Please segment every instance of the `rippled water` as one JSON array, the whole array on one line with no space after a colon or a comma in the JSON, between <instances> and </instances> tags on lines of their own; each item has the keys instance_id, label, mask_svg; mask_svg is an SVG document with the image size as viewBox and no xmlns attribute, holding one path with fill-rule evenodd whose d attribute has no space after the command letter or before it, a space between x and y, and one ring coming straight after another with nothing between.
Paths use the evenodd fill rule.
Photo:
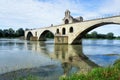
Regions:
<instances>
[{"instance_id":1,"label":"rippled water","mask_svg":"<svg viewBox=\"0 0 120 80\"><path fill-rule=\"evenodd\" d=\"M69 75L74 72L86 72L99 65L100 66L106 66L111 65L113 64L115 60L120 58L119 53L120 55L120 40L93 40L87 39L89 40L83 40L83 44L81 45L54 45L53 41L52 39L48 41L44 42L33 41L29 41L16 39L0 39L0 74L12 71L26 68L43 67L44 69L44 73L40 73L40 76L44 77L46 76L50 79L56 79L60 76L65 75ZM106 54L114 54L116 55L109 56Z\"/></svg>"}]
</instances>

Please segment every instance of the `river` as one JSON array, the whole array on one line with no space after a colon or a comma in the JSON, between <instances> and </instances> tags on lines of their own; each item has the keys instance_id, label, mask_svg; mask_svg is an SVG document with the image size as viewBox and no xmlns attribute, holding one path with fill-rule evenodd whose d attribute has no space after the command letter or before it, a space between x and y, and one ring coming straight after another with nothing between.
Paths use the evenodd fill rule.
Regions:
<instances>
[{"instance_id":1,"label":"river","mask_svg":"<svg viewBox=\"0 0 120 80\"><path fill-rule=\"evenodd\" d=\"M4 73L22 69L31 68L40 68L35 71L40 78L44 78L44 80L55 80L59 78L61 76L71 75L73 73L78 72L85 73L89 71L95 67L100 66L105 67L113 64L115 60L119 59L120 57L120 40L101 40L83 39L82 41L82 45L54 45L54 43L52 39L48 39L50 40L44 42L34 41L30 41L15 39L0 39L0 74L4 74ZM36 75L35 72L34 75Z\"/></svg>"}]
</instances>

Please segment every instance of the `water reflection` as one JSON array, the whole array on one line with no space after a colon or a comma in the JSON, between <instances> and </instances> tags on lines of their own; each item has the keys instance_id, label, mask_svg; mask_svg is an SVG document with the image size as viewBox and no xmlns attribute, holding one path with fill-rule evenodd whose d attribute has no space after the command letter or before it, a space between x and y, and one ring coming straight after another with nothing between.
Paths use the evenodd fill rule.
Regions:
<instances>
[{"instance_id":1,"label":"water reflection","mask_svg":"<svg viewBox=\"0 0 120 80\"><path fill-rule=\"evenodd\" d=\"M94 63L100 64L98 65L103 66L104 66L112 64L115 60L119 58L119 56L107 56L104 54L114 53L119 54L120 52L120 41L118 40L109 41L107 40L94 40L96 41L90 40L83 40L83 45L54 45L53 42L55 41L51 40L47 42L45 42L27 41L15 39L0 39L0 74L4 74L3 73L21 69L24 69L29 68L36 69L26 73L31 73L39 75L40 77L44 79L46 76L47 80L58 80L59 76L64 75L62 76L70 75L75 72L81 73L85 73L89 71L93 68L99 66ZM82 49L83 47L83 51ZM110 44L111 43L113 44ZM87 55L84 55L85 54ZM95 62L92 62L93 61Z\"/></svg>"},{"instance_id":2,"label":"water reflection","mask_svg":"<svg viewBox=\"0 0 120 80\"><path fill-rule=\"evenodd\" d=\"M36 51L41 54L43 53L49 55L49 53L50 53L48 49L51 47L47 47L48 45L43 41L39 42L39 41L34 42L36 41L29 41L31 42L27 42L26 45L27 49L30 50Z\"/></svg>"},{"instance_id":3,"label":"water reflection","mask_svg":"<svg viewBox=\"0 0 120 80\"><path fill-rule=\"evenodd\" d=\"M74 66L75 67L77 68L77 72L78 71L81 73L85 73L89 71L95 67L98 67L98 65L91 61L90 61L88 57L84 55L82 49L82 45L55 45L54 48L54 54L53 54L49 57L52 57L54 59L60 60L61 62L62 67L64 71L64 75L68 75Z\"/></svg>"},{"instance_id":4,"label":"water reflection","mask_svg":"<svg viewBox=\"0 0 120 80\"><path fill-rule=\"evenodd\" d=\"M85 54L84 56L82 49L82 45L61 45L47 44L44 42L31 42L27 44L31 44L27 46L29 48L27 49L32 49L33 51L37 51L37 53L45 55L53 60L59 61L61 62L61 66L63 70L63 73L61 73L65 76L71 74L73 72L86 73L95 67L97 67L99 66L90 60L89 59ZM31 45L33 46L30 46Z\"/></svg>"}]
</instances>

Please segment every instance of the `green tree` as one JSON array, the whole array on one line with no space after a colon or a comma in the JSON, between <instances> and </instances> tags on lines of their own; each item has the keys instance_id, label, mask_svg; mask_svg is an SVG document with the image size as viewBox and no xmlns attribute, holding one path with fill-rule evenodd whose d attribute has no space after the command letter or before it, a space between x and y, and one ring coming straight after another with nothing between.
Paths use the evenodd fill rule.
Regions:
<instances>
[{"instance_id":1,"label":"green tree","mask_svg":"<svg viewBox=\"0 0 120 80\"><path fill-rule=\"evenodd\" d=\"M54 38L54 35L50 32L49 31L46 35L46 38Z\"/></svg>"},{"instance_id":2,"label":"green tree","mask_svg":"<svg viewBox=\"0 0 120 80\"><path fill-rule=\"evenodd\" d=\"M106 35L104 34L98 34L97 38L100 39L106 39Z\"/></svg>"},{"instance_id":3,"label":"green tree","mask_svg":"<svg viewBox=\"0 0 120 80\"><path fill-rule=\"evenodd\" d=\"M84 38L92 38L91 34L85 34Z\"/></svg>"},{"instance_id":4,"label":"green tree","mask_svg":"<svg viewBox=\"0 0 120 80\"><path fill-rule=\"evenodd\" d=\"M107 33L106 38L109 39L113 39L114 38L114 34L111 32L109 33Z\"/></svg>"},{"instance_id":5,"label":"green tree","mask_svg":"<svg viewBox=\"0 0 120 80\"><path fill-rule=\"evenodd\" d=\"M91 33L91 35L93 38L97 38L98 36L97 32L95 31Z\"/></svg>"},{"instance_id":6,"label":"green tree","mask_svg":"<svg viewBox=\"0 0 120 80\"><path fill-rule=\"evenodd\" d=\"M3 32L3 37L9 37L9 30L8 29L4 29Z\"/></svg>"},{"instance_id":7,"label":"green tree","mask_svg":"<svg viewBox=\"0 0 120 80\"><path fill-rule=\"evenodd\" d=\"M9 37L15 37L14 34L15 36L15 31L11 28L9 28L9 32L7 33L9 33Z\"/></svg>"},{"instance_id":8,"label":"green tree","mask_svg":"<svg viewBox=\"0 0 120 80\"><path fill-rule=\"evenodd\" d=\"M0 38L3 37L3 32L1 28L0 31Z\"/></svg>"},{"instance_id":9,"label":"green tree","mask_svg":"<svg viewBox=\"0 0 120 80\"><path fill-rule=\"evenodd\" d=\"M16 37L24 36L24 32L23 28L19 28L16 32Z\"/></svg>"}]
</instances>

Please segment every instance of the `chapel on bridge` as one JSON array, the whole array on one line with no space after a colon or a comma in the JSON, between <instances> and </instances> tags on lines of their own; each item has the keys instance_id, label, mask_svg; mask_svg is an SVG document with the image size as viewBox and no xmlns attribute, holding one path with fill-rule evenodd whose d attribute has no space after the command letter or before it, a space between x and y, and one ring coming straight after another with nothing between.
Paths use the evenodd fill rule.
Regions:
<instances>
[{"instance_id":1,"label":"chapel on bridge","mask_svg":"<svg viewBox=\"0 0 120 80\"><path fill-rule=\"evenodd\" d=\"M83 21L83 17L80 16L80 17L73 18L70 14L70 11L68 10L65 11L65 16L63 20L63 24L66 24L78 22L82 22Z\"/></svg>"}]
</instances>

